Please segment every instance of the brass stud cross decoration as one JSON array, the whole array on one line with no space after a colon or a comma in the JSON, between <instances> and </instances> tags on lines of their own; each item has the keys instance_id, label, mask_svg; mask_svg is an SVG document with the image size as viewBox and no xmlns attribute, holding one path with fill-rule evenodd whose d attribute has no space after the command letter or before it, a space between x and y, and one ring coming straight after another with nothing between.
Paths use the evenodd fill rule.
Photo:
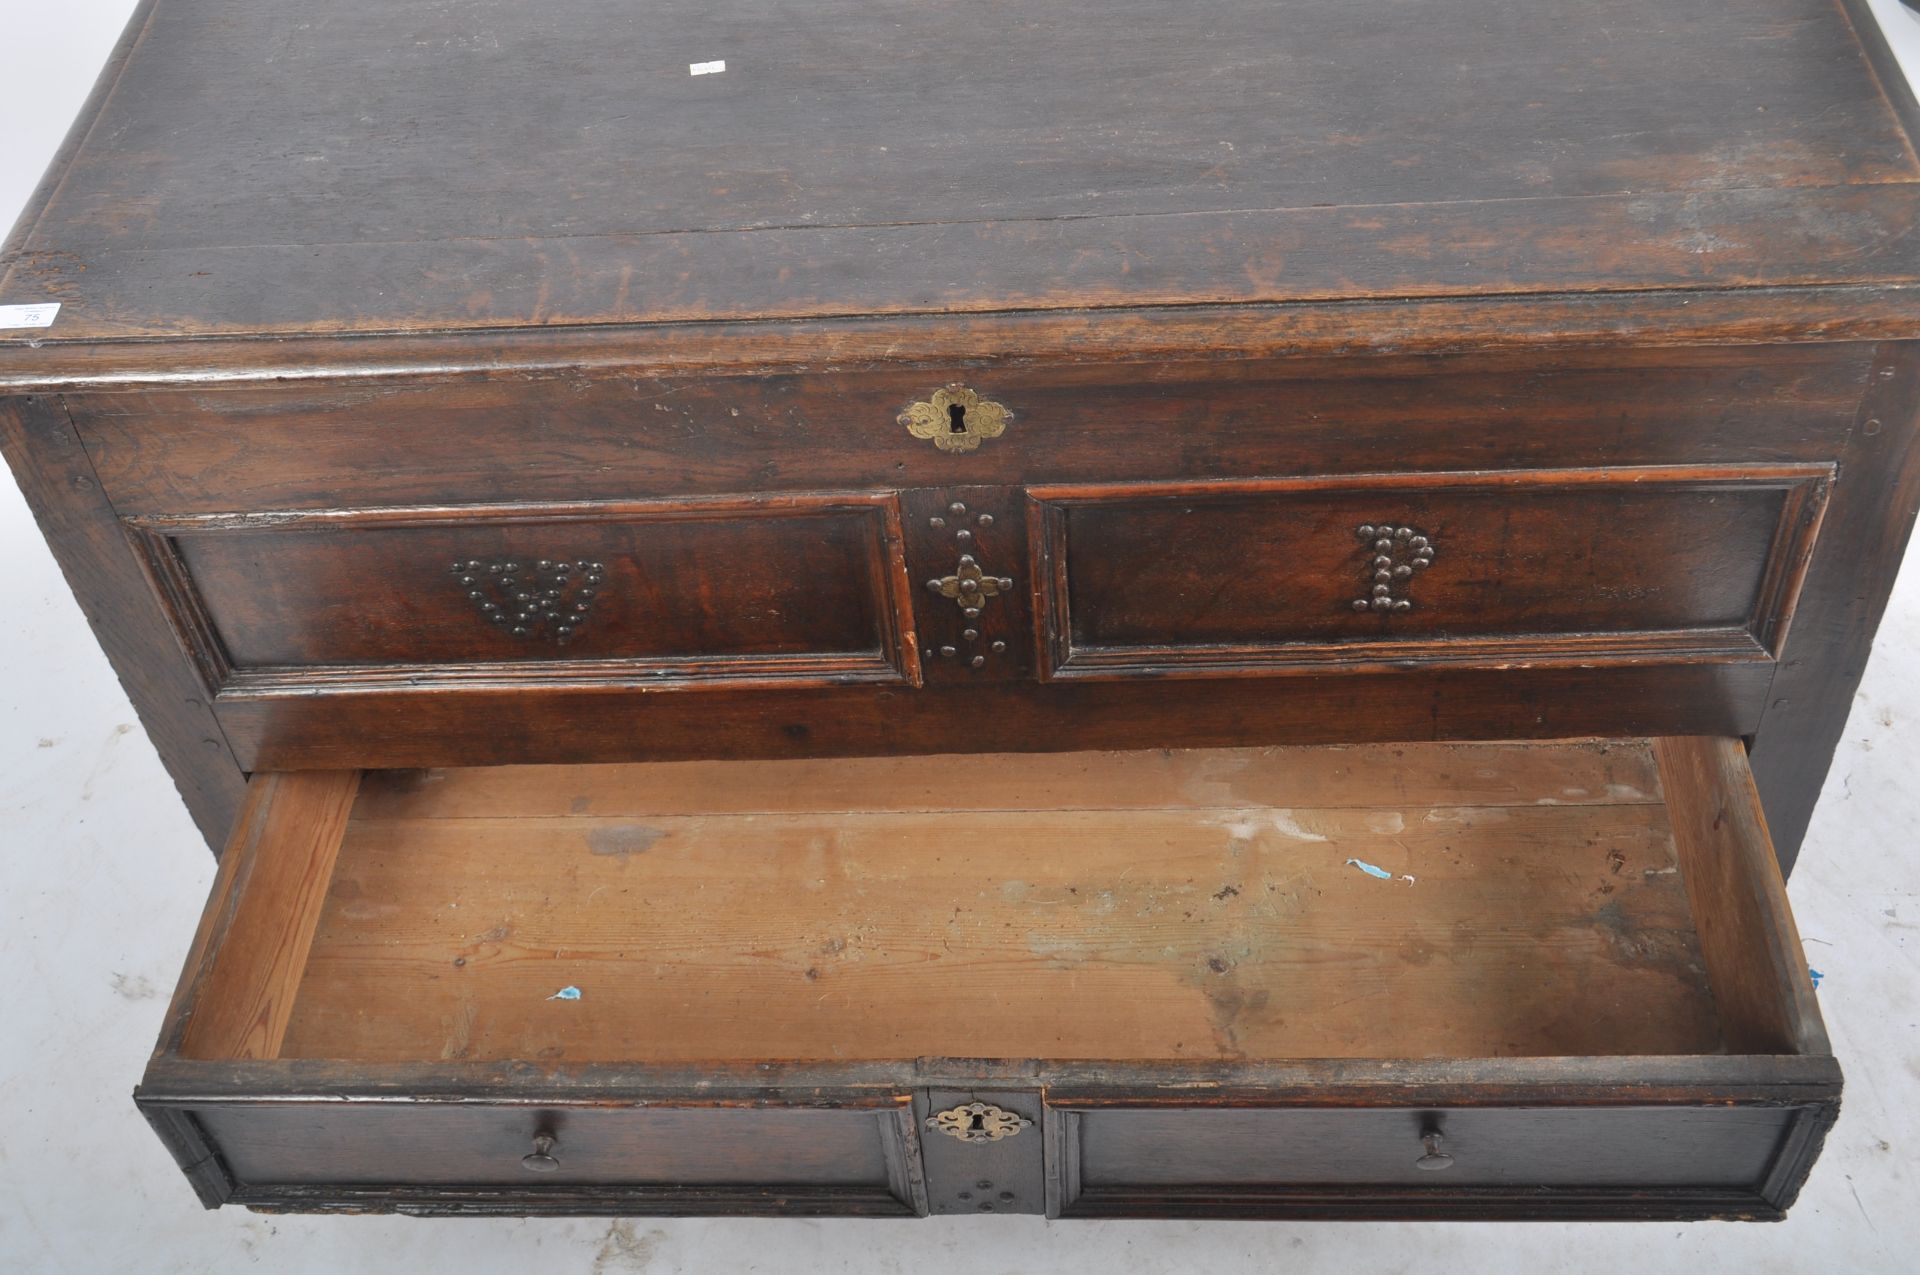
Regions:
<instances>
[{"instance_id":1,"label":"brass stud cross decoration","mask_svg":"<svg viewBox=\"0 0 1920 1275\"><path fill-rule=\"evenodd\" d=\"M986 600L1012 590L1013 582L1012 578L988 576L972 555L961 555L955 574L928 580L926 587L932 592L956 601L968 618L977 617Z\"/></svg>"}]
</instances>

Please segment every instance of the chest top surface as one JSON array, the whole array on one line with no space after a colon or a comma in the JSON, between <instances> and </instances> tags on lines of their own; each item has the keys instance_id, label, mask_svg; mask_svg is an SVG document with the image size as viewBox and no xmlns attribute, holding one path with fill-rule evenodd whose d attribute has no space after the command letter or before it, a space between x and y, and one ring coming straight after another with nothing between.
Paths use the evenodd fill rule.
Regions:
<instances>
[{"instance_id":1,"label":"chest top surface","mask_svg":"<svg viewBox=\"0 0 1920 1275\"><path fill-rule=\"evenodd\" d=\"M0 344L215 335L385 333L583 325L1776 288L1901 287L1919 273L1920 168L1907 128L1913 101L1862 5L1851 0L1434 0L1357 5L1344 0L1059 0L1048 4L985 0L607 0L289 3L285 0L150 0L1 262L0 303L62 302L50 330L0 334Z\"/></svg>"}]
</instances>

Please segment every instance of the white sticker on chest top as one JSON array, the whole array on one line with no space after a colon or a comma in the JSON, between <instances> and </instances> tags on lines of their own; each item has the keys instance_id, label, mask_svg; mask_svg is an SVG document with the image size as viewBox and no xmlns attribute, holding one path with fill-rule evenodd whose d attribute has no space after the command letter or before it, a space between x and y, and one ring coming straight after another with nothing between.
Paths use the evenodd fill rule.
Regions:
<instances>
[{"instance_id":1,"label":"white sticker on chest top","mask_svg":"<svg viewBox=\"0 0 1920 1275\"><path fill-rule=\"evenodd\" d=\"M723 60L707 61L689 64L689 74L694 76L723 73L726 71L726 62Z\"/></svg>"},{"instance_id":2,"label":"white sticker on chest top","mask_svg":"<svg viewBox=\"0 0 1920 1275\"><path fill-rule=\"evenodd\" d=\"M0 305L0 329L47 328L53 323L61 307L61 302L48 303Z\"/></svg>"}]
</instances>

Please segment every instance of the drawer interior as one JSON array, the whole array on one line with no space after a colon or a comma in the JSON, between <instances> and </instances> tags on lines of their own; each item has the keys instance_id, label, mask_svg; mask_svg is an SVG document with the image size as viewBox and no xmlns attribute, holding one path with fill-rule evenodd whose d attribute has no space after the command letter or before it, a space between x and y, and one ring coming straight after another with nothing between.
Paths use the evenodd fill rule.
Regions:
<instances>
[{"instance_id":1,"label":"drawer interior","mask_svg":"<svg viewBox=\"0 0 1920 1275\"><path fill-rule=\"evenodd\" d=\"M270 774L257 776L178 997L169 1047L185 1058L673 1063L909 1059L932 1057L1220 1061L1826 1052L1817 1012L1738 741L1690 738L1468 743Z\"/></svg>"}]
</instances>

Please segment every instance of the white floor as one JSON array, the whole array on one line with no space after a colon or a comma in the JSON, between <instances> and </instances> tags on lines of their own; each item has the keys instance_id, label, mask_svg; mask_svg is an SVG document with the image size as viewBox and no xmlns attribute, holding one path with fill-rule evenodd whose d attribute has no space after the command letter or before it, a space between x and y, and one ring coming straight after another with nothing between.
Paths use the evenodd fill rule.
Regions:
<instances>
[{"instance_id":1,"label":"white floor","mask_svg":"<svg viewBox=\"0 0 1920 1275\"><path fill-rule=\"evenodd\" d=\"M6 568L0 623L0 1044L0 1272L546 1272L967 1272L972 1275L1024 1272L1385 1272L1477 1267L1493 1271L1905 1272L1920 1269L1920 806L1920 572L1908 564L1790 891L1813 964L1826 977L1818 994L1849 1082L1844 1113L1801 1201L1785 1224L1618 1225L1045 1223L1031 1219L898 1222L314 1219L203 1211L130 1102L214 868L12 485L0 481L0 560ZM7 103L0 139L0 223L23 201L116 34L131 0L0 0L0 81ZM1920 26L1874 0L1908 50L1920 55Z\"/></svg>"}]
</instances>

